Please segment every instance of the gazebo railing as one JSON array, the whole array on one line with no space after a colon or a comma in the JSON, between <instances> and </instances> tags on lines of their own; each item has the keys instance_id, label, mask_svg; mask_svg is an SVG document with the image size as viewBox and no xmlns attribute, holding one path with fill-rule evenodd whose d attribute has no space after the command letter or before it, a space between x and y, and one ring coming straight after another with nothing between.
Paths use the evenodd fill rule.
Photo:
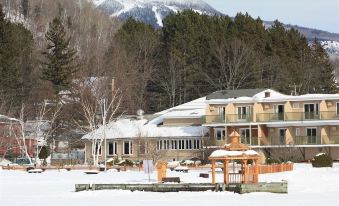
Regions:
<instances>
[{"instance_id":1,"label":"gazebo railing","mask_svg":"<svg viewBox=\"0 0 339 206\"><path fill-rule=\"evenodd\" d=\"M243 174L239 173L229 173L229 183L242 183L243 179Z\"/></svg>"}]
</instances>

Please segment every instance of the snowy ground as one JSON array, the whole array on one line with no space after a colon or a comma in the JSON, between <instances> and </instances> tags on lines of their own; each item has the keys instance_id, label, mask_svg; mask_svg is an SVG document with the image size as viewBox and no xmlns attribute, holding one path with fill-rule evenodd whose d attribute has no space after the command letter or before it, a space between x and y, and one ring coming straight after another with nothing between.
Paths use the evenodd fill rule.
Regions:
<instances>
[{"instance_id":1,"label":"snowy ground","mask_svg":"<svg viewBox=\"0 0 339 206\"><path fill-rule=\"evenodd\" d=\"M328 205L339 206L339 162L332 168L323 168L317 169L313 168L308 164L295 164L295 170L292 172L288 172L260 175L260 181L280 181L284 179L288 181L289 193L285 194L257 193L245 194L241 195L228 192L190 192L168 193L137 192L123 191L96 191L74 192L74 185L77 183L117 183L126 182L130 183L145 182L149 181L146 175L142 172L135 171L102 173L95 175L87 175L80 171L49 171L39 174L31 174L21 171L14 171L0 170L0 206L21 206L32 205L36 206L43 205L53 206L70 205L74 206L79 205L83 206L96 204L95 206L107 204L116 205L183 205L189 204L193 206L224 205L272 205L277 206L281 205L288 206L298 205L319 206L324 204ZM168 172L168 176L179 176L185 182L210 182L210 179L199 178L198 175L201 171L191 171L186 174L174 172ZM222 174L217 174L217 180L222 182ZM155 182L156 173L152 173L151 179Z\"/></svg>"}]
</instances>

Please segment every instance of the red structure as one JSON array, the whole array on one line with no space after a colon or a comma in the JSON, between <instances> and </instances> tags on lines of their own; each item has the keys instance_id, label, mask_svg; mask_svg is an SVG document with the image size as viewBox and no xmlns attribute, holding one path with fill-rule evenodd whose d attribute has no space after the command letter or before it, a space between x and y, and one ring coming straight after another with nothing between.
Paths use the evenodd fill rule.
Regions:
<instances>
[{"instance_id":1,"label":"red structure","mask_svg":"<svg viewBox=\"0 0 339 206\"><path fill-rule=\"evenodd\" d=\"M9 152L15 156L20 157L20 156L24 156L22 148L26 145L27 151L29 155L29 156L33 157L35 154L36 150L37 142L35 139L29 138L25 138L25 142L23 142L20 121L6 116L0 115L0 157L6 156L5 155Z\"/></svg>"}]
</instances>

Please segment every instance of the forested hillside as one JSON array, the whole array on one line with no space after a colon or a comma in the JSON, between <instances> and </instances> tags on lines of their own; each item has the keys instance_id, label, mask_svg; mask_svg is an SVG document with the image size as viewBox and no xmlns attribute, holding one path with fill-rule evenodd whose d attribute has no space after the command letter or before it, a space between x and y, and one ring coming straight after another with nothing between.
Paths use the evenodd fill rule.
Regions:
<instances>
[{"instance_id":1,"label":"forested hillside","mask_svg":"<svg viewBox=\"0 0 339 206\"><path fill-rule=\"evenodd\" d=\"M25 0L9 1L1 0L5 10L0 17L0 99L1 113L16 113L23 103L33 105L45 99L58 99L60 91L72 91L76 80L96 77L115 78L115 87L120 89L122 94L122 105L120 113L133 114L140 108L149 113L161 110L205 95L217 90L247 88L272 88L285 93L291 93L291 86L297 85L298 94L309 93L336 93L333 68L325 51L316 40L311 44L295 29L285 30L282 24L277 21L267 30L260 19L255 19L245 14L239 14L233 19L227 16L212 16L202 15L189 10L166 17L163 22L163 27L156 29L151 26L130 18L124 22L109 17L102 13L86 0L73 1L65 0ZM61 42L59 48L55 42Z\"/></svg>"}]
</instances>

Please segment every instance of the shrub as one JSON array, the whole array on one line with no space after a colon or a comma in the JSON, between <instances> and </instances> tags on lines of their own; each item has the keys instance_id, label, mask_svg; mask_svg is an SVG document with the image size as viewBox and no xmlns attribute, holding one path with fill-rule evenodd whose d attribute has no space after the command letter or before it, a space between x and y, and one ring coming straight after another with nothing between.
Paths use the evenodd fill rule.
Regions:
<instances>
[{"instance_id":1,"label":"shrub","mask_svg":"<svg viewBox=\"0 0 339 206\"><path fill-rule=\"evenodd\" d=\"M118 164L117 162L117 165L124 166L133 166L134 165L133 161L132 161L128 159L123 159L125 160L121 160Z\"/></svg>"},{"instance_id":2,"label":"shrub","mask_svg":"<svg viewBox=\"0 0 339 206\"><path fill-rule=\"evenodd\" d=\"M271 164L278 164L282 162L279 160L268 157L267 159L266 157L266 164L270 165Z\"/></svg>"},{"instance_id":3,"label":"shrub","mask_svg":"<svg viewBox=\"0 0 339 206\"><path fill-rule=\"evenodd\" d=\"M320 153L315 156L314 157L312 160L312 166L315 167L332 167L333 165L333 161L331 157L327 154L323 153Z\"/></svg>"},{"instance_id":4,"label":"shrub","mask_svg":"<svg viewBox=\"0 0 339 206\"><path fill-rule=\"evenodd\" d=\"M49 154L49 151L47 147L45 146L43 146L40 151L39 156L38 154L39 159L44 159L48 158Z\"/></svg>"}]
</instances>

